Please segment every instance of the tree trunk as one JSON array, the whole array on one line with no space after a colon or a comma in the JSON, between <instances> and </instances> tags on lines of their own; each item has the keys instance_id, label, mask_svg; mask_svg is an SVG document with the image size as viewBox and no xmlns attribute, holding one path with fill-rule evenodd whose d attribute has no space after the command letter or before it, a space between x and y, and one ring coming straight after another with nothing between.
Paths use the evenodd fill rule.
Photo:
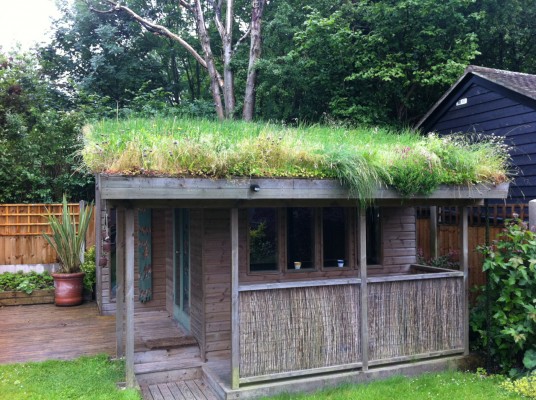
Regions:
<instances>
[{"instance_id":1,"label":"tree trunk","mask_svg":"<svg viewBox=\"0 0 536 400\"><path fill-rule=\"evenodd\" d=\"M207 70L209 74L211 82L210 86L216 112L217 116L221 120L225 119L225 115L221 98L220 83L219 75L215 66L214 59L211 48L209 35L206 28L203 11L201 5L200 0L196 0L195 5L195 13L199 38L201 46L205 55L204 59L207 65Z\"/></svg>"},{"instance_id":2,"label":"tree trunk","mask_svg":"<svg viewBox=\"0 0 536 400\"><path fill-rule=\"evenodd\" d=\"M231 63L233 55L232 48L232 34L233 12L233 0L227 0L226 21L225 31L222 36L224 69L224 89L225 113L225 117L229 119L233 117L235 106L234 81L234 76L231 67Z\"/></svg>"},{"instance_id":3,"label":"tree trunk","mask_svg":"<svg viewBox=\"0 0 536 400\"><path fill-rule=\"evenodd\" d=\"M261 46L262 42L261 33L261 27L262 17L266 0L253 0L252 5L252 13L250 37L250 49L249 60L244 100L243 115L243 120L250 121L253 119L255 106L255 93L257 73L256 64L261 55Z\"/></svg>"}]
</instances>

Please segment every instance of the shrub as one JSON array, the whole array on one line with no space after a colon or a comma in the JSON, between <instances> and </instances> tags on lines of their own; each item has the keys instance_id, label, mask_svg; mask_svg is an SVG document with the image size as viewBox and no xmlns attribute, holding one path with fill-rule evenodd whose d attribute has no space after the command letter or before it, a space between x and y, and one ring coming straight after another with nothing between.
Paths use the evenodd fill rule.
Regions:
<instances>
[{"instance_id":1,"label":"shrub","mask_svg":"<svg viewBox=\"0 0 536 400\"><path fill-rule=\"evenodd\" d=\"M53 278L48 272L39 273L35 272L24 273L20 271L16 273L11 273L7 272L0 274L0 292L9 291L22 291L27 294L31 294L35 290L54 289Z\"/></svg>"},{"instance_id":2,"label":"shrub","mask_svg":"<svg viewBox=\"0 0 536 400\"><path fill-rule=\"evenodd\" d=\"M508 391L509 391L517 394L526 398L532 399L536 399L536 374L534 372L530 374L519 379L507 379L499 385Z\"/></svg>"},{"instance_id":3,"label":"shrub","mask_svg":"<svg viewBox=\"0 0 536 400\"><path fill-rule=\"evenodd\" d=\"M497 240L490 246L482 246L477 249L485 256L483 270L488 272L488 286L484 287L471 316L471 327L477 334L480 340L479 345L484 349L488 348L492 358L503 371L507 371L525 364L525 368L534 368L532 361L536 344L536 301L536 234L527 229L527 225L518 219L507 222L504 230ZM486 314L486 295L489 306L490 323L488 328Z\"/></svg>"},{"instance_id":4,"label":"shrub","mask_svg":"<svg viewBox=\"0 0 536 400\"><path fill-rule=\"evenodd\" d=\"M96 253L95 246L92 246L85 251L84 256L84 261L80 267L81 271L85 273L84 280L83 279L84 288L89 291L93 292L96 281Z\"/></svg>"}]
</instances>

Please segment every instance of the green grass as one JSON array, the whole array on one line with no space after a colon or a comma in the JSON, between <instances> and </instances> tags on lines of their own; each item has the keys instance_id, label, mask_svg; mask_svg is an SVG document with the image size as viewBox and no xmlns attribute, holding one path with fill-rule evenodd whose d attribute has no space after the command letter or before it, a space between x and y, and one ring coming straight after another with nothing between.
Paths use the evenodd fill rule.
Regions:
<instances>
[{"instance_id":1,"label":"green grass","mask_svg":"<svg viewBox=\"0 0 536 400\"><path fill-rule=\"evenodd\" d=\"M361 199L370 198L377 186L390 185L407 197L416 194L429 194L441 184L467 185L484 182L499 183L506 181L507 149L500 142L487 140L476 143L462 136L439 137L435 135L422 136L408 130L395 132L389 129L363 127L354 129L318 125L293 128L281 125L232 121L219 122L194 119L129 119L116 121L108 120L95 123L85 129L85 147L82 153L86 164L90 170L97 173L154 175L223 178L235 176L256 177L270 177L325 178L338 179L350 189L353 195Z\"/></svg>"},{"instance_id":2,"label":"green grass","mask_svg":"<svg viewBox=\"0 0 536 400\"><path fill-rule=\"evenodd\" d=\"M124 372L123 363L108 361L108 356L104 355L89 357L84 357L71 361L50 361L35 363L28 363L0 365L0 399L19 400L25 399L38 400L64 400L68 399L107 400L141 400L138 392L134 390L121 390L116 388L116 382L124 381Z\"/></svg>"},{"instance_id":3,"label":"green grass","mask_svg":"<svg viewBox=\"0 0 536 400\"><path fill-rule=\"evenodd\" d=\"M379 400L389 399L404 400L423 400L427 399L450 400L486 400L523 399L519 395L509 392L498 385L504 379L500 377L484 377L476 374L457 372L443 372L426 374L412 378L407 378L399 376L384 380L358 385L350 385L309 394L287 394L269 398L273 400Z\"/></svg>"}]
</instances>

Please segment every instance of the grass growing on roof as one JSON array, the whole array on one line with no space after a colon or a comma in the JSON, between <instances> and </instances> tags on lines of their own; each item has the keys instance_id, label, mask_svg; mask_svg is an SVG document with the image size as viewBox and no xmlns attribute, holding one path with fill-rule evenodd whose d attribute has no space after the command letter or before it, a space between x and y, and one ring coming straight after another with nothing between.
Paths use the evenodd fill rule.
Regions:
<instances>
[{"instance_id":1,"label":"grass growing on roof","mask_svg":"<svg viewBox=\"0 0 536 400\"><path fill-rule=\"evenodd\" d=\"M236 176L255 177L338 179L350 189L352 195L362 199L370 199L377 186L390 185L407 197L416 194L429 194L441 184L464 185L479 183L500 183L506 181L507 151L504 145L488 138L476 143L460 136L439 137L435 135L421 136L409 130L395 132L389 129L373 128L357 128L353 129L318 125L294 128L268 123L248 123L240 121L228 121L220 122L196 119L161 119L104 120L85 128L83 158L89 169L96 173L162 175L167 176L225 178Z\"/></svg>"}]
</instances>

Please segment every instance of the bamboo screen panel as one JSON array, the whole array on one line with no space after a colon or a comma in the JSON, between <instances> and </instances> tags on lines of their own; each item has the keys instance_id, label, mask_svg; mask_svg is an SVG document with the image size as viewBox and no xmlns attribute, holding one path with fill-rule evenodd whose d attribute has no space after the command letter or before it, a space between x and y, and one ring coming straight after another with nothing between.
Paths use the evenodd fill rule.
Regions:
<instances>
[{"instance_id":1,"label":"bamboo screen panel","mask_svg":"<svg viewBox=\"0 0 536 400\"><path fill-rule=\"evenodd\" d=\"M354 363L361 362L360 331L360 291L358 285L336 285L312 287L279 289L256 291L245 291L240 293L240 377L251 377Z\"/></svg>"},{"instance_id":2,"label":"bamboo screen panel","mask_svg":"<svg viewBox=\"0 0 536 400\"><path fill-rule=\"evenodd\" d=\"M453 350L458 349L463 350L464 302L463 277L374 283L369 283L368 287L369 291L369 350L370 360L388 360L393 358L423 354L431 352Z\"/></svg>"}]
</instances>

